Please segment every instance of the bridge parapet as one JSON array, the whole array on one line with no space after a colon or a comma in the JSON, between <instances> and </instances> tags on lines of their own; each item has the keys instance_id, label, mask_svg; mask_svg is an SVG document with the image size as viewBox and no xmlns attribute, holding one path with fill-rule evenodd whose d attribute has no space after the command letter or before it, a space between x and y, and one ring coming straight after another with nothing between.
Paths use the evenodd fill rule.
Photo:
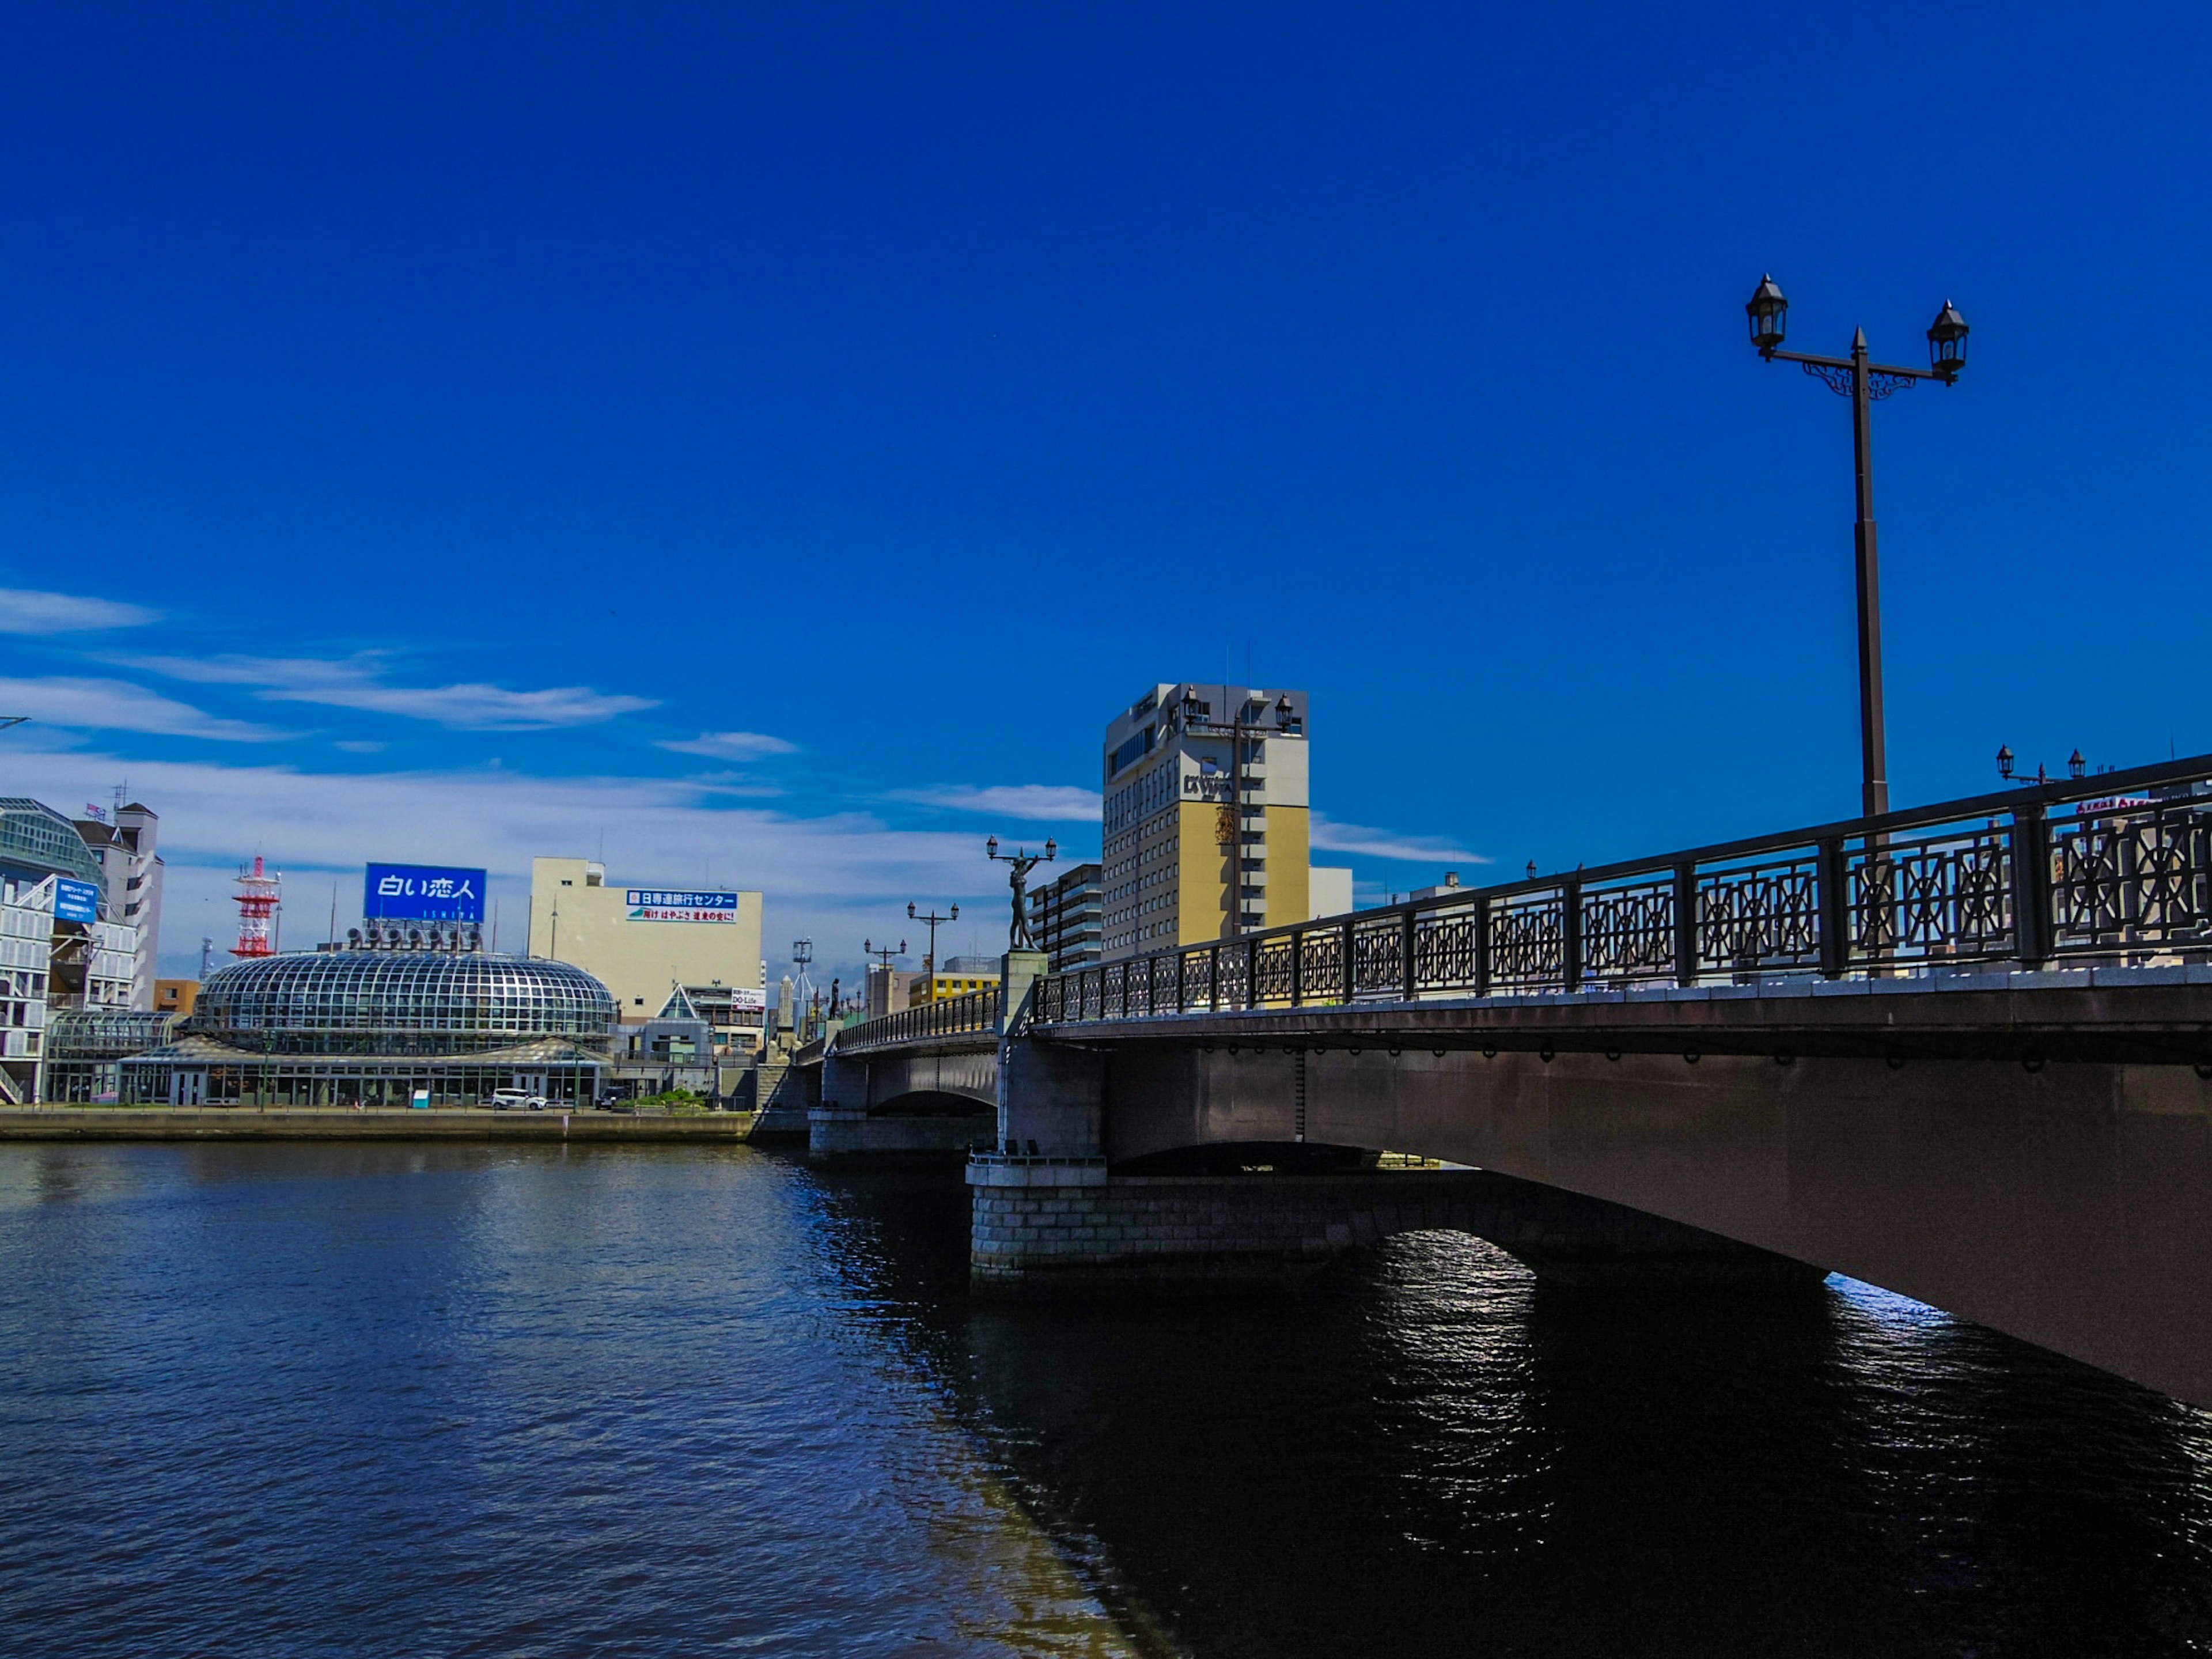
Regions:
<instances>
[{"instance_id":1,"label":"bridge parapet","mask_svg":"<svg viewBox=\"0 0 2212 1659\"><path fill-rule=\"evenodd\" d=\"M939 1000L881 1016L843 1028L836 1034L836 1048L840 1054L852 1055L871 1049L912 1043L939 1037L974 1035L994 1036L1001 1026L1005 989L1000 986Z\"/></svg>"},{"instance_id":2,"label":"bridge parapet","mask_svg":"<svg viewBox=\"0 0 2212 1659\"><path fill-rule=\"evenodd\" d=\"M1972 963L2017 969L2179 965L2212 960L2212 756L2058 784L2029 784L1997 793L1538 878L1448 892L1427 899L1132 958L1042 981L1027 1018L1045 1026L1319 1006L1681 988L1789 978L1882 980L1948 975Z\"/></svg>"}]
</instances>

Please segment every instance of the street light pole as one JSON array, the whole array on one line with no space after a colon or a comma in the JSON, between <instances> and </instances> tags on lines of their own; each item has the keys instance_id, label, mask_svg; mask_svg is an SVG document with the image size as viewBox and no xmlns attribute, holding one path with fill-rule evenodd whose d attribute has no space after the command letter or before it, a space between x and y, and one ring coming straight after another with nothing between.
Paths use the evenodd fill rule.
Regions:
<instances>
[{"instance_id":1,"label":"street light pole","mask_svg":"<svg viewBox=\"0 0 2212 1659\"><path fill-rule=\"evenodd\" d=\"M915 902L910 902L907 908L909 918L924 923L929 927L928 945L925 958L924 979L926 994L933 1000L934 991L934 936L938 925L957 920L960 908L956 902L949 907L949 914L941 916L935 913L918 914Z\"/></svg>"},{"instance_id":2,"label":"street light pole","mask_svg":"<svg viewBox=\"0 0 2212 1659\"><path fill-rule=\"evenodd\" d=\"M1925 380L1953 386L1964 363L1968 325L1948 301L1928 331L1931 368L1925 370L1871 362L1863 329L1856 330L1849 360L1783 350L1788 301L1769 274L1747 305L1753 343L1764 359L1793 362L1853 402L1856 509L1855 536L1863 765L1863 812L1871 817L1889 811L1879 584L1878 540L1873 500L1871 404Z\"/></svg>"}]
</instances>

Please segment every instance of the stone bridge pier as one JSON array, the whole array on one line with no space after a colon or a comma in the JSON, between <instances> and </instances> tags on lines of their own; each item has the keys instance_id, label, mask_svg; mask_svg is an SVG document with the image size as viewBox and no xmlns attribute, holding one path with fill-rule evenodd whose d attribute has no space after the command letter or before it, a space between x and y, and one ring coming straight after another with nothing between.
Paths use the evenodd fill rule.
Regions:
<instances>
[{"instance_id":1,"label":"stone bridge pier","mask_svg":"<svg viewBox=\"0 0 2212 1659\"><path fill-rule=\"evenodd\" d=\"M996 1057L943 1047L850 1056L840 1055L832 1044L820 1066L820 1100L807 1113L809 1162L823 1166L956 1160L994 1139Z\"/></svg>"}]
</instances>

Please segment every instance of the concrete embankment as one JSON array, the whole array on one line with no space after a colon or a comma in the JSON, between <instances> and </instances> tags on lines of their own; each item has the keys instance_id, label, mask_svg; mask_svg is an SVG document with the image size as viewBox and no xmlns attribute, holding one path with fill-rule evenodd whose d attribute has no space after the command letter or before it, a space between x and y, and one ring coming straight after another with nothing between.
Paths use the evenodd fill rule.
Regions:
<instances>
[{"instance_id":1,"label":"concrete embankment","mask_svg":"<svg viewBox=\"0 0 2212 1659\"><path fill-rule=\"evenodd\" d=\"M652 1115L593 1111L499 1112L476 1109L199 1108L44 1107L0 1109L0 1140L489 1139L539 1141L727 1143L748 1139L757 1115L751 1113L714 1113Z\"/></svg>"}]
</instances>

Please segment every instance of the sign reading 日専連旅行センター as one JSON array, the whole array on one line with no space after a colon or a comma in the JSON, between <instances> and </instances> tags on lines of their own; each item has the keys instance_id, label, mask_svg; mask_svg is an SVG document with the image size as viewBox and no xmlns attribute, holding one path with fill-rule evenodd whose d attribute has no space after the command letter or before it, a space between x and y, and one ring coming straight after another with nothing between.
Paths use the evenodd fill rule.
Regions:
<instances>
[{"instance_id":1,"label":"sign reading \u65e5\u5c02\u9023\u65c5\u884c\u30bb\u30f3\u30bf\u30fc","mask_svg":"<svg viewBox=\"0 0 2212 1659\"><path fill-rule=\"evenodd\" d=\"M732 923L738 921L738 895L733 891L686 890L626 889L628 920L647 921Z\"/></svg>"},{"instance_id":2,"label":"sign reading \u65e5\u5c02\u9023\u65c5\u884c\u30bb\u30f3\u30bf\u30fc","mask_svg":"<svg viewBox=\"0 0 2212 1659\"><path fill-rule=\"evenodd\" d=\"M368 920L390 919L480 923L484 920L485 870L370 863L367 867L362 915Z\"/></svg>"},{"instance_id":3,"label":"sign reading \u65e5\u5c02\u9023\u65c5\u884c\u30bb\u30f3\u30bf\u30fc","mask_svg":"<svg viewBox=\"0 0 2212 1659\"><path fill-rule=\"evenodd\" d=\"M54 908L56 921L87 924L98 921L99 888L93 884L57 878Z\"/></svg>"}]
</instances>

